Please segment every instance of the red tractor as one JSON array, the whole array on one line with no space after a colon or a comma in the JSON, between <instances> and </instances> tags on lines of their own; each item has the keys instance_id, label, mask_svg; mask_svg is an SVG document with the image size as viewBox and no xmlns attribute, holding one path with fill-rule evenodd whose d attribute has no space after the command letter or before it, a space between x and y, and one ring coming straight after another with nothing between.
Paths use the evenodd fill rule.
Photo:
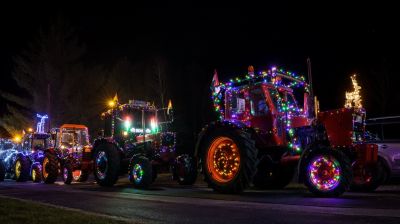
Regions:
<instances>
[{"instance_id":1,"label":"red tractor","mask_svg":"<svg viewBox=\"0 0 400 224\"><path fill-rule=\"evenodd\" d=\"M60 168L62 177L65 184L69 184L73 181L80 182L86 181L92 171L93 164L92 155L92 147L89 141L89 136L88 129L86 126L79 124L64 124L59 128L51 129L51 133L54 147L49 150L53 152L53 156L49 157L48 161L57 160L58 166L47 166L43 165L43 167L48 167L43 170L43 177L51 176L53 179L55 178L47 173L58 173Z\"/></svg>"},{"instance_id":2,"label":"red tractor","mask_svg":"<svg viewBox=\"0 0 400 224\"><path fill-rule=\"evenodd\" d=\"M300 180L305 184L311 192L321 196L338 196L350 188L360 190L373 190L380 185L377 163L377 145L364 143L365 110L361 109L341 109L323 112L313 113L313 109L317 111L309 94L309 85L305 82L305 78L283 70L274 68L255 74L251 65L248 74L243 78L232 79L226 83L219 83L215 72L212 87L215 110L219 113L220 119L204 127L199 136L195 150L195 155L198 159L206 181L211 187L217 191L225 193L239 193L253 183L257 188L270 189L284 188L293 178L297 168ZM296 100L301 98L303 102Z\"/></svg>"}]
</instances>

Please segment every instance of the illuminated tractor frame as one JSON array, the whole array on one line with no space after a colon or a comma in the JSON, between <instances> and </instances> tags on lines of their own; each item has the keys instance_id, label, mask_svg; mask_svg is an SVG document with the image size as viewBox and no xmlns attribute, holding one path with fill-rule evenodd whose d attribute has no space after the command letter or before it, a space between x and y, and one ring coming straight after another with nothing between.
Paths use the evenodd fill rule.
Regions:
<instances>
[{"instance_id":1,"label":"illuminated tractor frame","mask_svg":"<svg viewBox=\"0 0 400 224\"><path fill-rule=\"evenodd\" d=\"M89 134L88 129L85 125L79 124L64 124L59 128L55 128L51 130L53 145L52 151L56 154L58 161L59 166L55 168L61 171L61 175L63 180L65 184L71 184L72 181L79 182L83 182L87 180L89 176L93 169L92 151L92 147L89 141Z\"/></svg>"},{"instance_id":2,"label":"illuminated tractor frame","mask_svg":"<svg viewBox=\"0 0 400 224\"><path fill-rule=\"evenodd\" d=\"M19 144L15 142L14 142L10 139L4 139L0 138L0 181L4 181L4 179L14 179L15 174L14 171L14 166L16 158L18 153L21 152L21 148Z\"/></svg>"},{"instance_id":3,"label":"illuminated tractor frame","mask_svg":"<svg viewBox=\"0 0 400 224\"><path fill-rule=\"evenodd\" d=\"M49 154L50 140L50 134L44 133L32 132L34 133L28 133L24 135L19 146L17 150L13 150L3 162L6 166L7 176L19 182L24 182L30 180L34 182L41 182L43 175L43 164L45 161L48 165L48 158L45 156ZM50 176L46 175L47 179ZM46 183L51 183L47 181Z\"/></svg>"},{"instance_id":4,"label":"illuminated tractor frame","mask_svg":"<svg viewBox=\"0 0 400 224\"><path fill-rule=\"evenodd\" d=\"M319 112L310 99L308 85L303 77L274 67L255 75L254 70L250 65L248 74L243 78L232 79L226 83L219 83L217 73L213 74L212 97L215 109L220 119L205 126L199 135L195 150L195 155L199 160L199 164L204 175L206 182L215 190L226 193L237 193L242 191L252 184L260 188L284 188L292 179L297 168L300 182L304 182L310 191L321 196L336 196L340 195L351 187L356 190L373 190L380 185L377 171L377 145L364 143L365 110L361 109L341 109L323 112ZM303 108L299 107L298 102L299 94L303 94Z\"/></svg>"},{"instance_id":5,"label":"illuminated tractor frame","mask_svg":"<svg viewBox=\"0 0 400 224\"><path fill-rule=\"evenodd\" d=\"M175 151L176 141L176 133L171 131L171 124L173 120L172 109L172 105L170 102L167 108L163 108L159 109L148 102L135 100L131 100L126 104L119 104L117 100L110 104L111 109L102 114L105 125L100 137L95 140L93 144L94 174L97 183L102 186L111 186L115 184L120 175L128 174L129 179L134 186L138 188L148 188L152 182L156 179L158 173L174 171L174 177L180 184L192 184L196 178L196 167L191 158L187 155L181 155L177 156Z\"/></svg>"}]
</instances>

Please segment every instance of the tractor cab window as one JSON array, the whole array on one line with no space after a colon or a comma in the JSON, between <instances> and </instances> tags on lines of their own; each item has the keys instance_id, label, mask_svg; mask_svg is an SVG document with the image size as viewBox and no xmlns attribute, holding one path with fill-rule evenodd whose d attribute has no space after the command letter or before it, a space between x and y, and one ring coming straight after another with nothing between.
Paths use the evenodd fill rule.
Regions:
<instances>
[{"instance_id":1,"label":"tractor cab window","mask_svg":"<svg viewBox=\"0 0 400 224\"><path fill-rule=\"evenodd\" d=\"M70 130L63 130L62 136L61 139L61 145L66 145L64 146L71 147L77 145L88 145L88 137L87 132L83 129L72 129Z\"/></svg>"},{"instance_id":2,"label":"tractor cab window","mask_svg":"<svg viewBox=\"0 0 400 224\"><path fill-rule=\"evenodd\" d=\"M227 116L231 119L244 121L246 118L246 92L243 88L238 90L234 90L228 91L226 93L227 105Z\"/></svg>"},{"instance_id":3,"label":"tractor cab window","mask_svg":"<svg viewBox=\"0 0 400 224\"><path fill-rule=\"evenodd\" d=\"M47 139L38 139L34 138L32 141L32 146L33 150L42 150L46 149L47 145Z\"/></svg>"},{"instance_id":4,"label":"tractor cab window","mask_svg":"<svg viewBox=\"0 0 400 224\"><path fill-rule=\"evenodd\" d=\"M260 87L256 87L250 91L250 102L251 112L252 116L262 116L266 115L270 112L270 108L269 107L263 91Z\"/></svg>"},{"instance_id":5,"label":"tractor cab window","mask_svg":"<svg viewBox=\"0 0 400 224\"><path fill-rule=\"evenodd\" d=\"M294 95L292 93L288 92L287 91L286 97L288 105L292 111L297 111L298 107L297 102L295 99Z\"/></svg>"}]
</instances>

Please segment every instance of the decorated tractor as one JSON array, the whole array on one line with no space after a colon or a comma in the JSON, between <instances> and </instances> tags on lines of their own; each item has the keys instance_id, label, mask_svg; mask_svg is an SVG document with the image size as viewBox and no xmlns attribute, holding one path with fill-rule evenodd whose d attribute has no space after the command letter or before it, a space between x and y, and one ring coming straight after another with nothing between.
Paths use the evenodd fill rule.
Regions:
<instances>
[{"instance_id":1,"label":"decorated tractor","mask_svg":"<svg viewBox=\"0 0 400 224\"><path fill-rule=\"evenodd\" d=\"M54 173L61 169L61 174L65 184L69 184L73 181L79 182L83 182L87 180L92 169L93 164L92 157L92 148L89 142L88 128L86 126L78 124L65 124L60 127L61 128L51 129L52 140L54 141L52 151L56 156L60 165L56 167L50 166L47 172Z\"/></svg>"},{"instance_id":2,"label":"decorated tractor","mask_svg":"<svg viewBox=\"0 0 400 224\"><path fill-rule=\"evenodd\" d=\"M110 103L111 109L101 115L105 125L103 132L99 138L95 140L93 145L94 157L94 175L98 184L102 186L111 186L115 184L119 176L128 173L129 179L134 186L140 188L147 188L156 178L158 173L171 171L173 166L175 169L176 179L182 184L192 184L196 178L196 172L190 172L184 171L189 169L196 170L193 161L187 155L183 155L176 157L175 147L176 143L176 133L170 131L170 125L173 120L172 113L172 105L170 101L167 108L158 109L153 105L148 102L134 100L130 100L128 104L119 105L116 96L113 102ZM187 166L191 160L193 166ZM190 177L188 173L192 174Z\"/></svg>"},{"instance_id":3,"label":"decorated tractor","mask_svg":"<svg viewBox=\"0 0 400 224\"><path fill-rule=\"evenodd\" d=\"M42 170L43 164L47 160L46 157L50 143L50 134L44 132L45 119L49 118L45 114L45 116L36 115L40 118L40 122L38 122L36 132L30 132L25 134L22 139L20 144L13 150L9 151L6 158L4 158L3 163L5 168L6 176L15 180L21 182L27 181L31 179L35 182L40 182L42 179Z\"/></svg>"},{"instance_id":4,"label":"decorated tractor","mask_svg":"<svg viewBox=\"0 0 400 224\"><path fill-rule=\"evenodd\" d=\"M379 186L377 170L377 145L364 143L364 129L365 111L361 108L346 108L323 112L319 112L309 93L309 86L305 81L304 77L275 68L255 74L251 65L248 74L242 78L231 79L228 83L219 83L216 71L213 79L212 96L215 108L219 115L219 120L206 125L199 135L195 150L195 155L199 160L199 165L209 186L217 191L225 193L240 193L253 183L257 188L270 189L284 188L294 177L295 171L298 170L299 180L305 184L310 191L317 195L324 196L338 196L350 188L362 190L372 190ZM303 102L296 100L301 98Z\"/></svg>"}]
</instances>

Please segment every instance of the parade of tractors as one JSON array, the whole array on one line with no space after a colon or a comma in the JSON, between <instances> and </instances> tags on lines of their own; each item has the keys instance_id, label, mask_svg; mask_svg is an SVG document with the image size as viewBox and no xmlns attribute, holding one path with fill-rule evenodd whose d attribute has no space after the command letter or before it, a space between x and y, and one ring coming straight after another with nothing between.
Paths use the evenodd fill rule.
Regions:
<instances>
[{"instance_id":1,"label":"parade of tractors","mask_svg":"<svg viewBox=\"0 0 400 224\"><path fill-rule=\"evenodd\" d=\"M226 82L219 82L217 71L214 72L211 87L211 97L217 119L205 125L198 133L195 144L185 146L188 151L178 153L176 149L180 130L172 127L176 119L171 100L165 108L156 106L154 103L133 99L124 104L119 102L118 97L114 98L98 119L104 126L96 137L90 139L88 127L82 124L63 124L57 127L45 128L47 115L37 115L37 129L26 130L20 139L0 139L0 180L11 179L20 182L30 181L51 184L60 179L66 184L88 181L92 173L96 183L101 186L113 186L121 176L127 176L134 188L149 188L160 173L170 173L172 179L183 185L192 185L199 179L197 174L202 174L207 185L216 192L232 194L240 193L250 187L261 189L282 189L293 181L303 183L308 190L317 196L328 197L337 197L349 190L356 191L373 191L383 183L384 179L381 174L385 167L378 158L378 145L366 141L365 131L366 111L362 106L356 77L352 77L354 91L346 93L346 107L320 112L318 99L314 96L311 80L276 67L257 72L250 66L247 73L243 77L233 78Z\"/></svg>"}]
</instances>

